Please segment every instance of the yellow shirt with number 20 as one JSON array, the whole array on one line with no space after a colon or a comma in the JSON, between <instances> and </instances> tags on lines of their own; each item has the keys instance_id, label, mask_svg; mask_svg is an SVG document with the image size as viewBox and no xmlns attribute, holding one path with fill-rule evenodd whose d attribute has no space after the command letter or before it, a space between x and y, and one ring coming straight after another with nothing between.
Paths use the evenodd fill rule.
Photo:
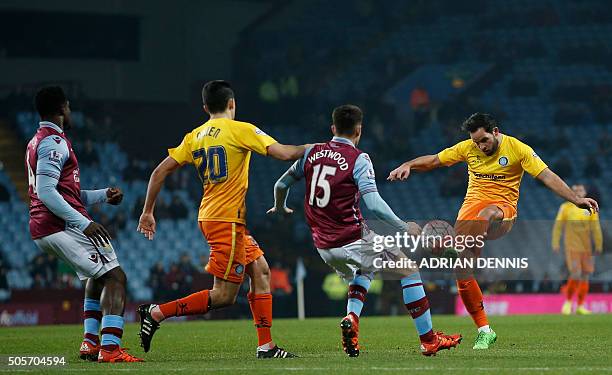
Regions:
<instances>
[{"instance_id":1,"label":"yellow shirt with number 20","mask_svg":"<svg viewBox=\"0 0 612 375\"><path fill-rule=\"evenodd\" d=\"M245 224L246 212L246 194L248 187L248 177L251 152L254 151L262 155L267 155L267 147L278 142L252 124L223 118L209 120L186 135L179 146L168 150L170 157L177 161L180 165L191 164L195 166L204 187L203 197L200 205L198 221L213 221L232 222Z\"/></svg>"}]
</instances>

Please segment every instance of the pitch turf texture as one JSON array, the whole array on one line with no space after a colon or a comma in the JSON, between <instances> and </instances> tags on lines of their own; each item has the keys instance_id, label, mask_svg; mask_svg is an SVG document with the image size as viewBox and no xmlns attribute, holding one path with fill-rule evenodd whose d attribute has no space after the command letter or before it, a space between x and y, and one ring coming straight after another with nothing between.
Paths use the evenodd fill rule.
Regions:
<instances>
[{"instance_id":1,"label":"pitch turf texture","mask_svg":"<svg viewBox=\"0 0 612 375\"><path fill-rule=\"evenodd\" d=\"M9 373L17 369L6 367L7 355L45 355L66 356L67 366L55 369L35 368L21 368L20 371L81 373L88 374L118 372L168 374L300 374L305 373L374 374L415 373L448 374L530 374L534 373L557 374L612 374L612 315L574 316L550 316L533 316L493 317L491 323L498 334L498 342L489 351L475 351L471 349L476 333L469 317L434 316L436 329L463 333L465 342L457 349L441 352L435 357L425 357L420 354L413 325L409 317L363 317L361 323L362 355L358 358L349 358L342 352L340 342L339 319L309 319L302 322L290 319L278 319L274 321L273 335L281 346L300 355L298 359L255 360L255 331L250 321L205 321L165 323L155 335L151 352L145 355L138 344L136 324L127 325L124 336L124 346L132 348L131 352L146 359L146 363L98 364L78 360L76 352L80 343L81 325L13 328L0 328L0 356L3 362L0 371Z\"/></svg>"}]
</instances>

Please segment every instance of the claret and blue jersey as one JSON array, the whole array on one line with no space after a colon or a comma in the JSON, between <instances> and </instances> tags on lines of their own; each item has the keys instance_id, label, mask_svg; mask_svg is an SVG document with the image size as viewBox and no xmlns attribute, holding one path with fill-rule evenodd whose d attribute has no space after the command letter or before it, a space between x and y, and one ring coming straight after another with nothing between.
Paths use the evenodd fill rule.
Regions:
<instances>
[{"instance_id":1,"label":"claret and blue jersey","mask_svg":"<svg viewBox=\"0 0 612 375\"><path fill-rule=\"evenodd\" d=\"M298 180L305 178L306 192L304 203L305 213L316 247L320 249L339 247L363 238L363 219L359 207L360 198L363 197L367 208L381 219L389 222L395 227L404 228L405 224L398 218L380 196L376 185L374 168L368 155L360 150L348 139L341 137L335 137L325 144L317 144L307 149L303 158L295 162L278 183L287 187Z\"/></svg>"},{"instance_id":2,"label":"claret and blue jersey","mask_svg":"<svg viewBox=\"0 0 612 375\"><path fill-rule=\"evenodd\" d=\"M83 230L90 224L91 220L85 206L106 201L106 189L96 190L81 190L78 163L70 142L66 137L62 129L55 124L47 121L42 121L37 132L28 144L26 155L26 168L28 176L30 203L30 230L32 238L36 239L65 230L68 225Z\"/></svg>"}]
</instances>

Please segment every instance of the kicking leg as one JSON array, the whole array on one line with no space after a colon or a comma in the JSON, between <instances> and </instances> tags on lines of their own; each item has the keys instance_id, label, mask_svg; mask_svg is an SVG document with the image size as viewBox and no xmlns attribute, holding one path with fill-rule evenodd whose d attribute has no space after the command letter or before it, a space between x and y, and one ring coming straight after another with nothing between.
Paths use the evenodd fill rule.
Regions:
<instances>
[{"instance_id":1,"label":"kicking leg","mask_svg":"<svg viewBox=\"0 0 612 375\"><path fill-rule=\"evenodd\" d=\"M484 308L482 292L473 274L473 270L463 269L456 270L457 284L458 292L467 310L471 316L479 331L474 349L487 349L496 339L496 333L490 328L487 316ZM456 226L458 234L477 236L486 236L493 223L500 223L504 218L504 213L497 205L488 205L479 211L477 216L472 220L465 220L458 222ZM462 252L460 256L465 257L472 256L476 257L479 255L481 248L471 248Z\"/></svg>"}]
</instances>

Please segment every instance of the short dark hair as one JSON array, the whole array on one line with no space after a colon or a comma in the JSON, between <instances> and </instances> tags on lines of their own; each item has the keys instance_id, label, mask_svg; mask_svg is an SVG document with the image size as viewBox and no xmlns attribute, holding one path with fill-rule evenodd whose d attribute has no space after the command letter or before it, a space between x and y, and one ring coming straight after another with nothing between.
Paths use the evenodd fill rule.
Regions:
<instances>
[{"instance_id":1,"label":"short dark hair","mask_svg":"<svg viewBox=\"0 0 612 375\"><path fill-rule=\"evenodd\" d=\"M499 127L498 123L490 114L482 113L474 113L464 121L461 127L461 131L466 131L472 133L476 131L480 128L483 128L486 132L491 133L494 127Z\"/></svg>"},{"instance_id":2,"label":"short dark hair","mask_svg":"<svg viewBox=\"0 0 612 375\"><path fill-rule=\"evenodd\" d=\"M35 96L35 106L37 111L41 117L47 117L60 114L63 106L68 101L62 88L58 86L48 86L40 89Z\"/></svg>"},{"instance_id":3,"label":"short dark hair","mask_svg":"<svg viewBox=\"0 0 612 375\"><path fill-rule=\"evenodd\" d=\"M342 105L334 109L332 115L333 124L335 125L337 133L344 135L349 135L353 134L356 126L362 123L363 117L362 111L359 107L354 105L346 104L347 105Z\"/></svg>"},{"instance_id":4,"label":"short dark hair","mask_svg":"<svg viewBox=\"0 0 612 375\"><path fill-rule=\"evenodd\" d=\"M234 98L234 93L229 82L222 80L215 80L206 83L203 87L202 92L202 97L203 103L207 106L210 113L219 113L225 111L229 100Z\"/></svg>"}]
</instances>

